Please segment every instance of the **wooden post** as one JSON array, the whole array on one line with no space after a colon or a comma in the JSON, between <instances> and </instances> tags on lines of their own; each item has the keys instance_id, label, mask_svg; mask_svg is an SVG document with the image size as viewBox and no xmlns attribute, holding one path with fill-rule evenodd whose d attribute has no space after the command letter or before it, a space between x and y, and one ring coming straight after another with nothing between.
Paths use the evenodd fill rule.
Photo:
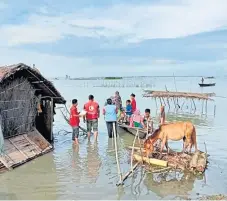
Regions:
<instances>
[{"instance_id":1,"label":"wooden post","mask_svg":"<svg viewBox=\"0 0 227 201\"><path fill-rule=\"evenodd\" d=\"M204 102L204 100L202 100L202 116L203 114Z\"/></svg>"},{"instance_id":2,"label":"wooden post","mask_svg":"<svg viewBox=\"0 0 227 201\"><path fill-rule=\"evenodd\" d=\"M207 99L206 101L206 115L207 113Z\"/></svg>"},{"instance_id":3,"label":"wooden post","mask_svg":"<svg viewBox=\"0 0 227 201\"><path fill-rule=\"evenodd\" d=\"M161 106L162 104L161 97L159 99L160 101Z\"/></svg>"},{"instance_id":4,"label":"wooden post","mask_svg":"<svg viewBox=\"0 0 227 201\"><path fill-rule=\"evenodd\" d=\"M194 105L194 109L196 112L196 105L194 101L194 99L192 99L192 101Z\"/></svg>"},{"instance_id":5,"label":"wooden post","mask_svg":"<svg viewBox=\"0 0 227 201\"><path fill-rule=\"evenodd\" d=\"M50 124L51 122L50 136L50 140L52 143L53 139L53 114L54 116L53 111L53 104L54 106L53 98L51 98L51 104L50 102L51 106L51 120Z\"/></svg>"},{"instance_id":6,"label":"wooden post","mask_svg":"<svg viewBox=\"0 0 227 201\"><path fill-rule=\"evenodd\" d=\"M115 123L113 123L114 138L115 148L115 154L117 163L117 167L120 181L120 183L123 183L122 173L121 172L119 160L118 155L117 143L116 136L117 138L116 131Z\"/></svg>"},{"instance_id":7,"label":"wooden post","mask_svg":"<svg viewBox=\"0 0 227 201\"><path fill-rule=\"evenodd\" d=\"M170 112L170 105L168 97L167 98L167 102L169 109Z\"/></svg>"},{"instance_id":8,"label":"wooden post","mask_svg":"<svg viewBox=\"0 0 227 201\"><path fill-rule=\"evenodd\" d=\"M214 105L214 118L216 114L216 105Z\"/></svg>"},{"instance_id":9,"label":"wooden post","mask_svg":"<svg viewBox=\"0 0 227 201\"><path fill-rule=\"evenodd\" d=\"M155 97L156 108L156 112L158 108L157 104L157 101Z\"/></svg>"}]
</instances>

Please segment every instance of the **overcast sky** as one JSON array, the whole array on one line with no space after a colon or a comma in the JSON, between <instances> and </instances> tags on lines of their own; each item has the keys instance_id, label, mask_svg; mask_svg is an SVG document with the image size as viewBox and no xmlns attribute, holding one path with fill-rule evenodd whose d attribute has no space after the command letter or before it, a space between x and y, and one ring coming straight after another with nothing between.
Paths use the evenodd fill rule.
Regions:
<instances>
[{"instance_id":1,"label":"overcast sky","mask_svg":"<svg viewBox=\"0 0 227 201\"><path fill-rule=\"evenodd\" d=\"M22 62L29 65L35 64L45 76L64 76L68 74L73 77L90 76L167 75L202 75L220 75L227 74L227 0L110 0L83 0L79 1L71 0L64 1L60 0L35 0L31 1L23 0L0 0L0 65L11 64Z\"/></svg>"}]
</instances>

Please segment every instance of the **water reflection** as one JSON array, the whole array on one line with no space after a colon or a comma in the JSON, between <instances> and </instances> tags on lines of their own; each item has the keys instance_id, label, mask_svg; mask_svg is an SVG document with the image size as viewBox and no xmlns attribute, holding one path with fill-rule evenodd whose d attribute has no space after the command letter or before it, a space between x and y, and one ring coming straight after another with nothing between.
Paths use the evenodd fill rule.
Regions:
<instances>
[{"instance_id":1,"label":"water reflection","mask_svg":"<svg viewBox=\"0 0 227 201\"><path fill-rule=\"evenodd\" d=\"M149 190L153 192L157 195L162 198L172 195L177 196L185 196L189 194L193 189L194 185L196 179L203 179L203 176L196 178L197 177L190 173L183 173L177 172L173 171L175 172L170 172L155 174L147 174L144 180L144 184L147 188Z\"/></svg>"},{"instance_id":2,"label":"water reflection","mask_svg":"<svg viewBox=\"0 0 227 201\"><path fill-rule=\"evenodd\" d=\"M83 165L82 158L81 158L79 150L80 150L79 146L72 145L72 170L73 170L77 173L76 176L75 178L74 176L74 180L76 183L80 183L81 181L81 179L83 175L82 172L83 174L83 167L84 169Z\"/></svg>"},{"instance_id":3,"label":"water reflection","mask_svg":"<svg viewBox=\"0 0 227 201\"><path fill-rule=\"evenodd\" d=\"M51 153L30 162L11 171L2 174L0 178L1 178L0 189L1 187L0 194L0 199L21 199L26 200L30 199L43 200L49 199L53 200L57 199L57 182L56 167L53 160Z\"/></svg>"},{"instance_id":4,"label":"water reflection","mask_svg":"<svg viewBox=\"0 0 227 201\"><path fill-rule=\"evenodd\" d=\"M93 146L91 142L88 142L87 145L87 157L85 159L85 174L86 174L89 181L89 183L96 183L99 174L99 170L102 164L101 157L100 159L99 151L98 146L99 148L98 142L94 142Z\"/></svg>"},{"instance_id":5,"label":"water reflection","mask_svg":"<svg viewBox=\"0 0 227 201\"><path fill-rule=\"evenodd\" d=\"M167 113L167 121L173 122L180 121L189 121L193 123L193 124L197 126L201 126L212 127L213 125L213 118L207 118L204 116L198 115L186 114L176 113L178 114L172 113Z\"/></svg>"}]
</instances>

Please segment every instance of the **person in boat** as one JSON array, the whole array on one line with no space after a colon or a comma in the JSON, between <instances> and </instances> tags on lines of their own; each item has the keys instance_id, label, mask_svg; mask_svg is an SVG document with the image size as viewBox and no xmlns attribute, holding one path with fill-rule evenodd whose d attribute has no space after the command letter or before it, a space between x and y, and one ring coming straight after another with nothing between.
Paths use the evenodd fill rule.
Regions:
<instances>
[{"instance_id":1,"label":"person in boat","mask_svg":"<svg viewBox=\"0 0 227 201\"><path fill-rule=\"evenodd\" d=\"M82 117L82 115L80 115L80 111L79 113L77 108L78 104L78 100L77 99L73 99L72 101L72 105L70 109L70 118L69 122L71 126L73 131L72 132L72 140L77 146L79 143L78 139L79 135L79 131L80 117Z\"/></svg>"},{"instance_id":2,"label":"person in boat","mask_svg":"<svg viewBox=\"0 0 227 201\"><path fill-rule=\"evenodd\" d=\"M132 115L130 119L130 127L142 128L146 128L145 127L143 120L143 116L140 114L140 110L136 110Z\"/></svg>"},{"instance_id":3,"label":"person in boat","mask_svg":"<svg viewBox=\"0 0 227 201\"><path fill-rule=\"evenodd\" d=\"M153 131L153 123L152 118L150 113L150 109L146 108L148 109L145 109L145 113L143 121L146 129L148 129L151 134Z\"/></svg>"},{"instance_id":4,"label":"person in boat","mask_svg":"<svg viewBox=\"0 0 227 201\"><path fill-rule=\"evenodd\" d=\"M118 116L117 114L118 121L121 121L121 123L127 123L126 118L126 113L124 108L121 108L123 109L119 112L118 110Z\"/></svg>"},{"instance_id":5,"label":"person in boat","mask_svg":"<svg viewBox=\"0 0 227 201\"><path fill-rule=\"evenodd\" d=\"M121 110L122 108L122 100L120 95L118 91L116 91L114 96L112 100L113 104L115 104L118 110Z\"/></svg>"},{"instance_id":6,"label":"person in boat","mask_svg":"<svg viewBox=\"0 0 227 201\"><path fill-rule=\"evenodd\" d=\"M112 126L115 126L115 130L117 133L117 116L118 110L116 106L116 105L113 104L111 99L109 99L111 98L107 99L107 105L103 108L103 112L104 118L106 122L107 129L109 138L112 138L113 134L113 131L114 127Z\"/></svg>"},{"instance_id":7,"label":"person in boat","mask_svg":"<svg viewBox=\"0 0 227 201\"><path fill-rule=\"evenodd\" d=\"M136 103L135 94L132 93L130 97L131 99L132 112L133 114L136 110Z\"/></svg>"},{"instance_id":8,"label":"person in boat","mask_svg":"<svg viewBox=\"0 0 227 201\"><path fill-rule=\"evenodd\" d=\"M132 115L132 109L131 102L132 101L128 100L126 102L125 115L126 113L126 121L129 122L130 122L130 119Z\"/></svg>"},{"instance_id":9,"label":"person in boat","mask_svg":"<svg viewBox=\"0 0 227 201\"><path fill-rule=\"evenodd\" d=\"M86 112L86 119L84 116L84 123L86 120L87 126L87 130L88 140L90 140L90 137L92 129L93 129L95 140L96 142L98 135L98 120L100 116L100 110L99 105L95 100L94 102L94 97L93 95L89 95L89 101L84 105L84 109Z\"/></svg>"},{"instance_id":10,"label":"person in boat","mask_svg":"<svg viewBox=\"0 0 227 201\"><path fill-rule=\"evenodd\" d=\"M165 107L163 106L161 106L160 111L160 122L159 120L160 125L165 124Z\"/></svg>"}]
</instances>

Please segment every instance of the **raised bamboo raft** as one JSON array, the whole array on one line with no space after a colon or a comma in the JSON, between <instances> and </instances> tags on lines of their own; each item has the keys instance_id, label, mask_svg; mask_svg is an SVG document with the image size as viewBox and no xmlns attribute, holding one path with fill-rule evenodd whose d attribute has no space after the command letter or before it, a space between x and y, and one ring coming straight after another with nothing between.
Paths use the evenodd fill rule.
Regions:
<instances>
[{"instance_id":1,"label":"raised bamboo raft","mask_svg":"<svg viewBox=\"0 0 227 201\"><path fill-rule=\"evenodd\" d=\"M215 96L215 93L200 93L184 92L180 92L162 91L144 90L145 94L144 92L143 97L161 98L183 98L205 100L213 100L209 97L211 97Z\"/></svg>"},{"instance_id":2,"label":"raised bamboo raft","mask_svg":"<svg viewBox=\"0 0 227 201\"><path fill-rule=\"evenodd\" d=\"M144 156L141 156L139 147L135 147L133 148L137 151L134 155L134 160L138 162L144 162L151 167L152 170L153 168L158 166L162 168L151 172L154 172L152 173L164 171L172 169L177 169L179 170L192 172L200 174L204 173L207 167L208 160L208 156L206 153L199 151L190 154L179 152L170 151L168 155L165 151L160 158L160 152L157 150L153 153L151 159L150 157L148 158L143 155ZM133 147L129 147L130 150Z\"/></svg>"}]
</instances>

